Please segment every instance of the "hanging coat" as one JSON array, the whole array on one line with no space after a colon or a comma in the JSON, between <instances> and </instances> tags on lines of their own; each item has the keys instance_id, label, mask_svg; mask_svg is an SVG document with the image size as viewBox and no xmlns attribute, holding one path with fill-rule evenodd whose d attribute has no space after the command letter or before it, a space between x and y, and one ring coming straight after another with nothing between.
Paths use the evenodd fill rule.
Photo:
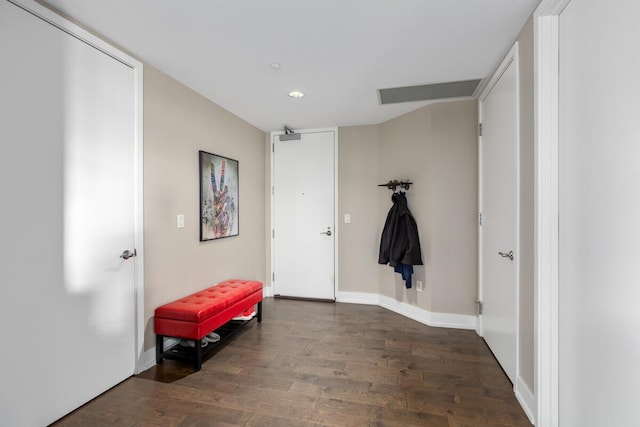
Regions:
<instances>
[{"instance_id":1,"label":"hanging coat","mask_svg":"<svg viewBox=\"0 0 640 427\"><path fill-rule=\"evenodd\" d=\"M416 222L408 208L405 193L399 192L392 195L393 205L388 214L386 219L381 238L379 257L378 263L383 264L388 264L393 267L395 271L401 273L406 283L408 289L411 287L411 274L413 270L412 266L417 265L423 265L421 254L421 250Z\"/></svg>"}]
</instances>

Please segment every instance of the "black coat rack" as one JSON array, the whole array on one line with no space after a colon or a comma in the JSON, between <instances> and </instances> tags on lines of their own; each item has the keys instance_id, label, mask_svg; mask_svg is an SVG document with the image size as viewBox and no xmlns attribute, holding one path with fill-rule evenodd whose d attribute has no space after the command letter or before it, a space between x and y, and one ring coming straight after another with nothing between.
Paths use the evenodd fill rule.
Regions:
<instances>
[{"instance_id":1,"label":"black coat rack","mask_svg":"<svg viewBox=\"0 0 640 427\"><path fill-rule=\"evenodd\" d=\"M399 187L403 189L408 190L413 183L409 181L405 181L391 180L388 183L384 184L380 184L377 186L382 187L386 187L391 190L396 191L397 187Z\"/></svg>"}]
</instances>

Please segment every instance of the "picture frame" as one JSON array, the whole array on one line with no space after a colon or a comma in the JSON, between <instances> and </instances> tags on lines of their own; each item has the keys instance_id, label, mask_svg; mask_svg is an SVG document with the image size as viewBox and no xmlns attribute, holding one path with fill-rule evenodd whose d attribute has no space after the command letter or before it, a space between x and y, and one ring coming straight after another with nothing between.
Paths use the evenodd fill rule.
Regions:
<instances>
[{"instance_id":1,"label":"picture frame","mask_svg":"<svg viewBox=\"0 0 640 427\"><path fill-rule=\"evenodd\" d=\"M200 210L200 238L201 242L239 235L239 162L233 159L199 150Z\"/></svg>"}]
</instances>

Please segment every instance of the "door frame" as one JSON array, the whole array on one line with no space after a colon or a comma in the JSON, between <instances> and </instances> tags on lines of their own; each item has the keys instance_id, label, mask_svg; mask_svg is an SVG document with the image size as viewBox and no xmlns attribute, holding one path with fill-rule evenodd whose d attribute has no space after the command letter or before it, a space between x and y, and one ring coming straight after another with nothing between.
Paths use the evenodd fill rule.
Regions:
<instances>
[{"instance_id":1,"label":"door frame","mask_svg":"<svg viewBox=\"0 0 640 427\"><path fill-rule=\"evenodd\" d=\"M517 393L520 374L520 335L519 330L520 322L519 318L520 314L519 306L520 290L520 182L520 82L519 59L519 45L516 41L499 66L481 93L478 99L478 116L479 128L483 121L483 103L489 95L506 70L511 65L515 66L516 82L516 109L515 113L516 119L515 160L516 185L515 204L514 235L515 239L514 248L515 255L514 260L514 277L515 289L514 296L516 329L515 356L514 389ZM484 258L483 247L483 228L479 218L478 232L478 301L482 302L484 290L483 275L483 262ZM478 176L478 210L480 216L483 211L483 165L482 134L478 131ZM480 336L484 336L482 315L478 315L477 327L476 331Z\"/></svg>"},{"instance_id":2,"label":"door frame","mask_svg":"<svg viewBox=\"0 0 640 427\"><path fill-rule=\"evenodd\" d=\"M144 244L143 189L143 64L139 61L117 49L81 27L71 22L54 11L32 0L6 0L78 39L129 67L133 70L135 82L135 147L134 156L135 168L134 197L135 223L134 242L136 253L134 260L134 290L133 299L135 320L134 342L135 354L130 355L134 361L134 371L132 375L140 373L147 368L144 362L144 260Z\"/></svg>"},{"instance_id":3,"label":"door frame","mask_svg":"<svg viewBox=\"0 0 640 427\"><path fill-rule=\"evenodd\" d=\"M333 146L334 152L334 161L333 165L334 169L334 237L333 241L334 263L334 300L337 295L339 290L339 279L338 275L339 269L338 258L339 260L338 246L339 232L338 211L339 190L338 179L338 151L339 147L338 138L338 127L331 127L329 128L318 128L297 130L294 132L303 134L307 133L334 132L334 142ZM274 292L275 247L274 240L275 218L274 188L275 184L274 151L274 143L275 137L285 134L285 131L271 131L269 139L268 146L270 154L270 186L269 190L270 210L270 228L268 231L270 243L270 271L268 279L270 285L266 295L273 296Z\"/></svg>"},{"instance_id":4,"label":"door frame","mask_svg":"<svg viewBox=\"0 0 640 427\"><path fill-rule=\"evenodd\" d=\"M534 12L534 87L535 169L535 230L534 243L535 247L534 274L535 300L534 304L535 320L534 324L536 420L538 426L557 426L559 421L558 349L559 257L559 155L558 151L559 133L559 16L571 0L542 0Z\"/></svg>"}]
</instances>

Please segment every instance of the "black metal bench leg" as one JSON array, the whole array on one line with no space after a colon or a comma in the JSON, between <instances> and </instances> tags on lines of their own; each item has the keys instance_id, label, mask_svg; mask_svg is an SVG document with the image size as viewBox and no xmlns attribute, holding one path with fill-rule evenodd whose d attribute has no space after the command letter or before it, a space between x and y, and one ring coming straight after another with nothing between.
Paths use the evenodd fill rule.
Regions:
<instances>
[{"instance_id":1,"label":"black metal bench leg","mask_svg":"<svg viewBox=\"0 0 640 427\"><path fill-rule=\"evenodd\" d=\"M260 301L257 305L257 319L258 323L261 323L262 319L262 301Z\"/></svg>"},{"instance_id":2,"label":"black metal bench leg","mask_svg":"<svg viewBox=\"0 0 640 427\"><path fill-rule=\"evenodd\" d=\"M200 339L196 339L195 342L195 346L196 354L194 364L194 370L198 372L201 368L202 362L202 340Z\"/></svg>"},{"instance_id":3,"label":"black metal bench leg","mask_svg":"<svg viewBox=\"0 0 640 427\"><path fill-rule=\"evenodd\" d=\"M164 337L161 335L156 335L156 363L158 364L162 363L162 362L164 358L163 352L164 354Z\"/></svg>"}]
</instances>

